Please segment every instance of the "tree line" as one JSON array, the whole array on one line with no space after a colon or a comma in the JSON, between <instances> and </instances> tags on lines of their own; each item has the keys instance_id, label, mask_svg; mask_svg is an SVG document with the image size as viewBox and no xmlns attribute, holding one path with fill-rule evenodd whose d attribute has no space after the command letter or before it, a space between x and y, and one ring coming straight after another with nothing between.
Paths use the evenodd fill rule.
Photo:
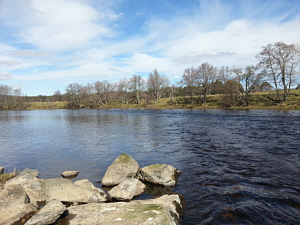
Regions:
<instances>
[{"instance_id":1,"label":"tree line","mask_svg":"<svg viewBox=\"0 0 300 225\"><path fill-rule=\"evenodd\" d=\"M84 107L95 108L111 104L112 101L118 101L123 104L157 104L161 98L169 98L169 105L176 104L176 97L182 97L185 104L206 104L208 95L222 95L223 107L238 106L248 106L253 92L275 90L277 94L273 102L281 102L287 100L290 94L290 91L299 80L299 72L300 54L299 47L294 44L290 45L280 42L262 47L261 52L255 56L258 60L258 65L249 65L245 67L222 67L218 68L207 62L203 63L199 66L186 68L183 73L181 80L175 84L171 85L168 77L159 73L156 69L145 78L139 75L134 75L128 79L123 79L115 83L111 83L105 80L85 85L77 83L70 83L66 88L64 94L57 90L53 96L43 96L27 97L27 101L68 101L69 107L74 108ZM21 107L24 100L19 89L15 90L5 85L0 85L0 109Z\"/></svg>"}]
</instances>

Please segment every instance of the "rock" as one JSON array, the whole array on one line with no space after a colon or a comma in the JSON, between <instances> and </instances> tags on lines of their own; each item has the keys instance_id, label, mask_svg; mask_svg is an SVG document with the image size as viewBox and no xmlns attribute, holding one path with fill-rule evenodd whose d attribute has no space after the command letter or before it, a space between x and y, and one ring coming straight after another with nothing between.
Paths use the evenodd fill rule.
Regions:
<instances>
[{"instance_id":1,"label":"rock","mask_svg":"<svg viewBox=\"0 0 300 225\"><path fill-rule=\"evenodd\" d=\"M3 174L4 172L4 167L0 167L0 174Z\"/></svg>"},{"instance_id":2,"label":"rock","mask_svg":"<svg viewBox=\"0 0 300 225\"><path fill-rule=\"evenodd\" d=\"M158 198L145 200L136 200L131 202L135 202L143 204L160 204L167 208L171 211L173 216L177 215L176 216L178 220L185 211L185 207L186 207L184 196L180 194L167 194L169 195L164 195Z\"/></svg>"},{"instance_id":3,"label":"rock","mask_svg":"<svg viewBox=\"0 0 300 225\"><path fill-rule=\"evenodd\" d=\"M155 164L143 168L142 171L143 175L143 179L151 183L162 185L167 187L176 186L177 182L177 180L181 172L172 166L165 164Z\"/></svg>"},{"instance_id":4,"label":"rock","mask_svg":"<svg viewBox=\"0 0 300 225\"><path fill-rule=\"evenodd\" d=\"M113 186L117 185L123 181L124 180L128 178L134 177L135 179L139 174L140 168L136 160L135 160L131 157L125 153L123 153L115 159L113 163L109 166L104 176L102 181L102 185L107 186Z\"/></svg>"},{"instance_id":5,"label":"rock","mask_svg":"<svg viewBox=\"0 0 300 225\"><path fill-rule=\"evenodd\" d=\"M66 206L59 201L57 200L52 200L46 204L40 211L27 221L25 225L40 225L53 224L66 210L67 209Z\"/></svg>"},{"instance_id":6,"label":"rock","mask_svg":"<svg viewBox=\"0 0 300 225\"><path fill-rule=\"evenodd\" d=\"M79 180L73 183L81 187L93 192L98 195L99 199L104 202L110 199L107 195L101 188L97 188L87 179L82 179L84 180Z\"/></svg>"},{"instance_id":7,"label":"rock","mask_svg":"<svg viewBox=\"0 0 300 225\"><path fill-rule=\"evenodd\" d=\"M29 198L24 189L19 185L14 184L16 185L5 186L5 188L0 190L0 224L2 225L21 224L21 221L26 220L29 216L34 214L37 207L36 207L29 203Z\"/></svg>"},{"instance_id":8,"label":"rock","mask_svg":"<svg viewBox=\"0 0 300 225\"><path fill-rule=\"evenodd\" d=\"M103 224L108 225L129 225L127 224L134 225L159 225L175 225L179 224L179 217L180 213L178 212L177 208L181 209L181 198L176 195L172 196L168 196L162 197L156 200L144 200L128 202L102 203L92 203L84 205L71 206L68 209L69 214L58 223L62 225L64 224L75 225L75 224L88 225L92 224L97 225Z\"/></svg>"},{"instance_id":9,"label":"rock","mask_svg":"<svg viewBox=\"0 0 300 225\"><path fill-rule=\"evenodd\" d=\"M137 179L133 178L131 178L123 181L118 185L111 189L108 193L112 198L123 201L127 201L131 200L135 197L141 195L144 191L146 187L142 182Z\"/></svg>"},{"instance_id":10,"label":"rock","mask_svg":"<svg viewBox=\"0 0 300 225\"><path fill-rule=\"evenodd\" d=\"M56 178L52 179L49 179L43 180L42 185L43 190L45 194L46 199L46 203L54 199L56 199L62 202L67 204L74 203L83 203L98 202L102 202L103 197L99 194L89 190L81 187L75 184L70 180L63 178Z\"/></svg>"},{"instance_id":11,"label":"rock","mask_svg":"<svg viewBox=\"0 0 300 225\"><path fill-rule=\"evenodd\" d=\"M76 178L79 173L78 171L66 171L64 172L60 175L64 178L66 178L71 179Z\"/></svg>"},{"instance_id":12,"label":"rock","mask_svg":"<svg viewBox=\"0 0 300 225\"><path fill-rule=\"evenodd\" d=\"M29 169L27 168L21 172L15 177L7 181L6 180L5 187L17 184L22 186L25 190L25 191L28 195L31 203L37 206L45 203L45 195L42 189L41 182L41 181L38 177L39 172L36 170Z\"/></svg>"}]
</instances>

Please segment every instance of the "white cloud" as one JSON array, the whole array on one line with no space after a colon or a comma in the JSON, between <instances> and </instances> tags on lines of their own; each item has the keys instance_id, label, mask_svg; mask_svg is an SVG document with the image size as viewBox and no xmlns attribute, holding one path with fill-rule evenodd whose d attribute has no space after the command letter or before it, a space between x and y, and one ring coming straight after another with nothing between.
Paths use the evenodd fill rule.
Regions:
<instances>
[{"instance_id":1,"label":"white cloud","mask_svg":"<svg viewBox=\"0 0 300 225\"><path fill-rule=\"evenodd\" d=\"M232 8L230 4L225 4L221 1L202 1L193 8L179 8L177 14L169 16L153 14L148 8L130 9L131 16L120 8L118 12L113 10L118 1L70 0L4 0L0 8L0 25L4 25L10 36L3 38L5 44L0 44L0 60L1 70L6 71L6 77L13 77L17 80L24 80L29 82L49 80L66 83L79 82L83 84L97 80L107 80L112 81L130 77L134 74L147 74L157 68L160 73L172 77L179 78L186 67L197 66L206 61L216 66L241 66L257 63L255 56L266 44L282 41L288 43L299 43L300 31L300 17L289 17L289 11L276 16L272 13L279 7L275 2L269 10L264 3L262 8L254 6L258 2L252 3L239 3L239 8ZM136 25L131 22L137 20L137 16L140 21Z\"/></svg>"},{"instance_id":2,"label":"white cloud","mask_svg":"<svg viewBox=\"0 0 300 225\"><path fill-rule=\"evenodd\" d=\"M7 80L12 78L12 75L8 72L0 72L0 80Z\"/></svg>"}]
</instances>

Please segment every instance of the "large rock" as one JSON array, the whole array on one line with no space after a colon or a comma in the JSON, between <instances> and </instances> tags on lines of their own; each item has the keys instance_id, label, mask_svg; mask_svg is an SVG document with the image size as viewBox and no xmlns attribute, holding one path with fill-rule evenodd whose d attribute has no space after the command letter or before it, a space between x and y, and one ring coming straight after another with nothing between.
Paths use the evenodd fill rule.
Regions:
<instances>
[{"instance_id":1,"label":"large rock","mask_svg":"<svg viewBox=\"0 0 300 225\"><path fill-rule=\"evenodd\" d=\"M131 157L125 153L123 153L115 159L113 163L109 166L103 178L102 183L105 186L113 186L117 185L123 181L124 180L128 178L134 177L135 179L139 174L140 168L136 160L135 160Z\"/></svg>"},{"instance_id":2,"label":"large rock","mask_svg":"<svg viewBox=\"0 0 300 225\"><path fill-rule=\"evenodd\" d=\"M71 179L76 178L79 173L78 171L66 171L64 172L60 175L64 178L66 178Z\"/></svg>"},{"instance_id":3,"label":"large rock","mask_svg":"<svg viewBox=\"0 0 300 225\"><path fill-rule=\"evenodd\" d=\"M5 186L5 188L0 190L0 224L2 225L21 224L26 221L27 217L34 214L37 207L36 207L29 203L29 198L24 189L19 185L12 185L8 186Z\"/></svg>"},{"instance_id":4,"label":"large rock","mask_svg":"<svg viewBox=\"0 0 300 225\"><path fill-rule=\"evenodd\" d=\"M9 180L5 183L5 186L9 186L17 184L22 186L25 190L25 191L28 195L31 203L37 206L45 203L45 195L42 189L42 186L41 181L38 177L39 172L36 170L29 169L27 168L21 172L15 177Z\"/></svg>"},{"instance_id":5,"label":"large rock","mask_svg":"<svg viewBox=\"0 0 300 225\"><path fill-rule=\"evenodd\" d=\"M176 218L176 220L179 220L180 217L185 211L186 206L184 197L180 194L167 194L169 195L164 195L158 198L145 200L141 200L131 201L134 202L144 204L158 204L162 205L166 208L171 212L172 212L172 216Z\"/></svg>"},{"instance_id":6,"label":"large rock","mask_svg":"<svg viewBox=\"0 0 300 225\"><path fill-rule=\"evenodd\" d=\"M59 201L57 200L52 200L44 206L40 211L27 221L25 225L40 225L53 224L66 210L67 209L66 206Z\"/></svg>"},{"instance_id":7,"label":"large rock","mask_svg":"<svg viewBox=\"0 0 300 225\"><path fill-rule=\"evenodd\" d=\"M95 193L99 198L100 199L104 202L110 199L107 195L101 188L97 188L87 179L82 179L84 180L79 180L74 182L74 184L78 185L79 186Z\"/></svg>"},{"instance_id":8,"label":"large rock","mask_svg":"<svg viewBox=\"0 0 300 225\"><path fill-rule=\"evenodd\" d=\"M121 182L120 184L111 189L108 193L112 198L123 201L127 201L131 200L135 197L141 195L144 191L146 187L142 182L137 179L133 178L131 178Z\"/></svg>"},{"instance_id":9,"label":"large rock","mask_svg":"<svg viewBox=\"0 0 300 225\"><path fill-rule=\"evenodd\" d=\"M179 224L179 214L178 209L183 208L181 198L175 195L175 196L161 198L157 200L144 200L128 202L102 203L94 203L83 205L72 206L68 208L69 215L62 220L57 224L79 225L77 224L86 225L105 225L143 225L175 225Z\"/></svg>"},{"instance_id":10,"label":"large rock","mask_svg":"<svg viewBox=\"0 0 300 225\"><path fill-rule=\"evenodd\" d=\"M99 194L79 186L75 184L70 180L63 178L55 178L53 179L49 179L43 180L42 188L43 188L46 197L46 201L48 202L54 199L56 199L62 202L67 204L74 203L84 203L97 202L101 202L103 201L103 197Z\"/></svg>"},{"instance_id":11,"label":"large rock","mask_svg":"<svg viewBox=\"0 0 300 225\"><path fill-rule=\"evenodd\" d=\"M176 186L178 177L181 173L180 171L172 166L165 164L156 164L145 167L142 169L143 179L151 183L162 185L168 187Z\"/></svg>"}]
</instances>

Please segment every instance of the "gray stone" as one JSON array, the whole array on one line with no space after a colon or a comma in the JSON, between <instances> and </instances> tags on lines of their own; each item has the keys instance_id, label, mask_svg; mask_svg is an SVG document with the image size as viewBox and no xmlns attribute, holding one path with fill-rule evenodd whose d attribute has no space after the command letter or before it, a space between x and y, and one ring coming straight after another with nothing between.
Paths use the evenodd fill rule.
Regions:
<instances>
[{"instance_id":1,"label":"gray stone","mask_svg":"<svg viewBox=\"0 0 300 225\"><path fill-rule=\"evenodd\" d=\"M141 195L144 191L146 187L142 182L137 179L133 178L131 178L121 182L120 184L112 188L108 193L112 198L123 201L127 201L131 200L135 197Z\"/></svg>"},{"instance_id":2,"label":"gray stone","mask_svg":"<svg viewBox=\"0 0 300 225\"><path fill-rule=\"evenodd\" d=\"M27 168L21 172L15 177L9 180L5 183L5 186L8 186L17 184L22 186L25 190L25 191L28 195L31 203L37 206L45 203L45 195L42 189L41 182L41 181L38 177L39 172L36 170L32 170Z\"/></svg>"},{"instance_id":3,"label":"gray stone","mask_svg":"<svg viewBox=\"0 0 300 225\"><path fill-rule=\"evenodd\" d=\"M4 167L0 167L0 174L3 174L4 172Z\"/></svg>"},{"instance_id":4,"label":"gray stone","mask_svg":"<svg viewBox=\"0 0 300 225\"><path fill-rule=\"evenodd\" d=\"M178 177L181 173L180 171L172 166L165 164L155 164L142 168L143 179L151 183L162 185L168 187L176 186Z\"/></svg>"},{"instance_id":5,"label":"gray stone","mask_svg":"<svg viewBox=\"0 0 300 225\"><path fill-rule=\"evenodd\" d=\"M74 184L75 184L81 187L93 192L97 195L98 195L99 199L104 202L110 199L107 195L101 188L97 188L87 179L82 179L84 180L79 180L74 182Z\"/></svg>"},{"instance_id":6,"label":"gray stone","mask_svg":"<svg viewBox=\"0 0 300 225\"><path fill-rule=\"evenodd\" d=\"M68 208L69 215L60 221L58 224L80 225L91 225L89 224L98 225L147 225L178 225L180 213L178 212L177 208L184 208L180 205L183 204L180 197L176 195L169 197L162 197L157 200L144 200L128 202L102 203L93 203L82 205L72 206Z\"/></svg>"},{"instance_id":7,"label":"gray stone","mask_svg":"<svg viewBox=\"0 0 300 225\"><path fill-rule=\"evenodd\" d=\"M131 157L125 153L123 153L115 159L115 160L108 168L103 178L102 183L105 186L113 186L117 185L123 181L124 180L128 178L134 177L135 179L139 174L140 168L136 160L135 160Z\"/></svg>"},{"instance_id":8,"label":"gray stone","mask_svg":"<svg viewBox=\"0 0 300 225\"><path fill-rule=\"evenodd\" d=\"M77 171L66 171L62 173L61 176L65 178L70 178L68 179L72 178L76 178L76 176L80 173Z\"/></svg>"},{"instance_id":9,"label":"gray stone","mask_svg":"<svg viewBox=\"0 0 300 225\"><path fill-rule=\"evenodd\" d=\"M29 203L29 198L24 189L19 185L12 185L8 186L5 186L5 188L0 190L0 224L2 225L21 224L21 223L26 221L27 217L34 214L37 207Z\"/></svg>"},{"instance_id":10,"label":"gray stone","mask_svg":"<svg viewBox=\"0 0 300 225\"><path fill-rule=\"evenodd\" d=\"M42 187L46 197L46 201L48 202L54 199L56 199L64 203L70 204L71 203L83 203L98 202L102 202L102 197L101 195L87 189L81 187L75 184L70 180L63 178L56 178L52 179L49 179L43 180Z\"/></svg>"},{"instance_id":11,"label":"gray stone","mask_svg":"<svg viewBox=\"0 0 300 225\"><path fill-rule=\"evenodd\" d=\"M52 200L44 206L40 211L27 221L25 225L42 225L53 224L65 211L67 209L66 206L59 201L57 200Z\"/></svg>"}]
</instances>

